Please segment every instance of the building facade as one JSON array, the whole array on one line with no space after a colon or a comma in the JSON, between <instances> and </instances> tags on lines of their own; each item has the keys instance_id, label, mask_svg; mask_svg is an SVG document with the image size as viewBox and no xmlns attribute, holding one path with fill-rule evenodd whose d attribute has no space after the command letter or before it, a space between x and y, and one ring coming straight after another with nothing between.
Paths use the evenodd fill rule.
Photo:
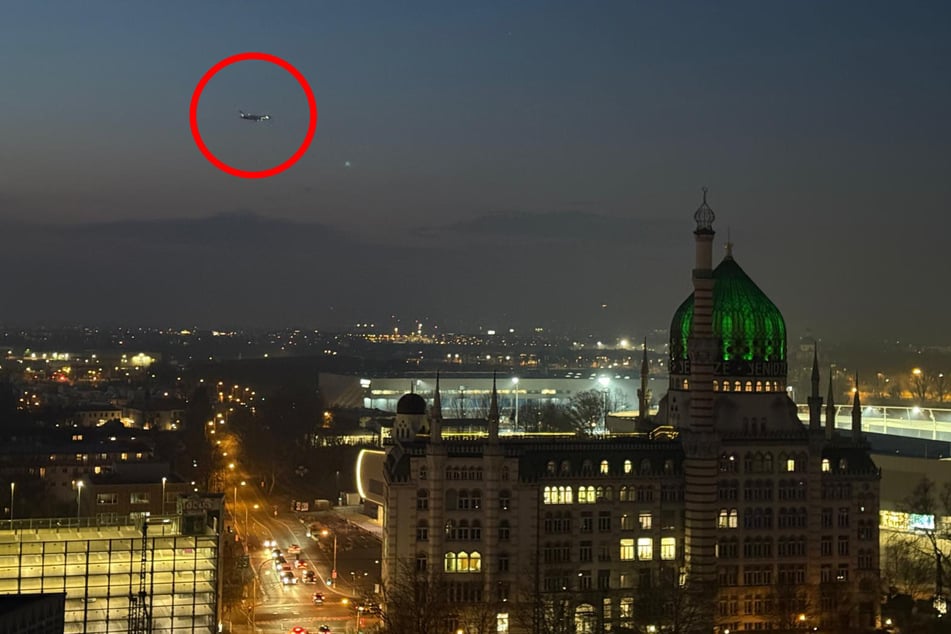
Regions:
<instances>
[{"instance_id":1,"label":"building facade","mask_svg":"<svg viewBox=\"0 0 951 634\"><path fill-rule=\"evenodd\" d=\"M366 469L379 464L383 474L361 473L363 483L382 482L384 541L383 576L388 608L396 618L406 608L399 589L410 577L445 595L447 616L434 632L470 627L473 620L492 620L496 631L592 632L667 629L704 631L783 630L861 631L875 629L879 602L879 474L861 434L861 408L856 391L851 435L837 433L832 403L823 426L817 355L814 362L808 421L801 421L786 391L786 333L782 314L737 264L728 245L725 259L712 267L713 210L704 202L696 213L694 292L676 311L671 328L669 388L654 419L641 421L644 433L565 438L534 434L499 436L498 394L494 387L485 434L454 435L444 432L438 380L431 408L417 393L401 398L385 460L363 460Z\"/></svg>"},{"instance_id":2,"label":"building facade","mask_svg":"<svg viewBox=\"0 0 951 634\"><path fill-rule=\"evenodd\" d=\"M92 519L13 520L0 529L0 595L65 594L65 625L58 630L66 633L131 632L130 615L150 624L150 632L210 634L218 631L220 524L222 500L219 496L180 496L170 515L132 521L126 516L104 524Z\"/></svg>"}]
</instances>

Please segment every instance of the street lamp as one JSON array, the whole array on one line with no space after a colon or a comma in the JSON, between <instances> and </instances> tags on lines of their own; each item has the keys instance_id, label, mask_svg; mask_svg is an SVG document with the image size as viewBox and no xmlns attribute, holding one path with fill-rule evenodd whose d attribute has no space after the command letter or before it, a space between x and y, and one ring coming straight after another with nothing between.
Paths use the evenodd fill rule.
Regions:
<instances>
[{"instance_id":1,"label":"street lamp","mask_svg":"<svg viewBox=\"0 0 951 634\"><path fill-rule=\"evenodd\" d=\"M519 402L519 392L518 387L519 381L519 377L513 377L512 382L514 386L515 396L515 403L514 426L514 431L518 431Z\"/></svg>"},{"instance_id":2,"label":"street lamp","mask_svg":"<svg viewBox=\"0 0 951 634\"><path fill-rule=\"evenodd\" d=\"M610 378L606 376L598 377L598 382L602 388L603 401L602 424L601 433L606 432L607 427L606 423L608 406L607 402L608 396L608 387L610 382Z\"/></svg>"},{"instance_id":3,"label":"street lamp","mask_svg":"<svg viewBox=\"0 0 951 634\"><path fill-rule=\"evenodd\" d=\"M79 520L81 515L81 495L84 484L80 479L77 483L77 520Z\"/></svg>"},{"instance_id":4,"label":"street lamp","mask_svg":"<svg viewBox=\"0 0 951 634\"><path fill-rule=\"evenodd\" d=\"M161 480L162 484L162 499L161 514L165 516L166 493L166 489L167 477L163 476Z\"/></svg>"},{"instance_id":5,"label":"street lamp","mask_svg":"<svg viewBox=\"0 0 951 634\"><path fill-rule=\"evenodd\" d=\"M327 536L332 534L333 538L333 552L332 565L331 578L335 585L337 574L336 566L337 558L337 537L335 532L332 532L326 529L324 529L321 533L322 536Z\"/></svg>"}]
</instances>

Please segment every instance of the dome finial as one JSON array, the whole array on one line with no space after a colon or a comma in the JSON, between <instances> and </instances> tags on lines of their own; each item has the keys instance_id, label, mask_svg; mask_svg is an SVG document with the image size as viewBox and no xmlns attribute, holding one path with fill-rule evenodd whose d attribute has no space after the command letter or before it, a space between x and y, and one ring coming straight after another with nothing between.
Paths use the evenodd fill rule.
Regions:
<instances>
[{"instance_id":1,"label":"dome finial","mask_svg":"<svg viewBox=\"0 0 951 634\"><path fill-rule=\"evenodd\" d=\"M702 189L702 203L695 213L694 218L697 224L696 233L713 233L712 225L715 219L715 215L713 211L709 206L707 202L707 197L708 189L705 185Z\"/></svg>"}]
</instances>

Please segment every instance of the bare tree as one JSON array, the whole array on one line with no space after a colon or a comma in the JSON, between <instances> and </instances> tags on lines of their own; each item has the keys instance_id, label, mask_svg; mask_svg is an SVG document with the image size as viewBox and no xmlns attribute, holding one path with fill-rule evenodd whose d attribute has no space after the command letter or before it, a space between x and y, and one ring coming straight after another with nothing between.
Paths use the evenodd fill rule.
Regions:
<instances>
[{"instance_id":1,"label":"bare tree","mask_svg":"<svg viewBox=\"0 0 951 634\"><path fill-rule=\"evenodd\" d=\"M567 408L568 417L575 431L581 434L591 434L598 425L604 420L606 395L598 390L587 390L575 394L569 401Z\"/></svg>"},{"instance_id":2,"label":"bare tree","mask_svg":"<svg viewBox=\"0 0 951 634\"><path fill-rule=\"evenodd\" d=\"M789 632L806 629L807 624L806 615L810 610L811 606L808 596L808 588L804 585L781 580L773 586L768 598L769 602L767 612L771 618L774 630Z\"/></svg>"},{"instance_id":3,"label":"bare tree","mask_svg":"<svg viewBox=\"0 0 951 634\"><path fill-rule=\"evenodd\" d=\"M398 560L394 575L381 587L385 608L382 615L383 631L392 634L403 634L410 632L417 634L443 634L446 630L446 619L453 611L448 584L439 572L431 570L418 570L414 560Z\"/></svg>"},{"instance_id":4,"label":"bare tree","mask_svg":"<svg viewBox=\"0 0 951 634\"><path fill-rule=\"evenodd\" d=\"M938 516L951 514L951 483L945 483L939 491L934 481L925 476L918 483L904 502L902 510L914 516L923 516L915 527L916 533L923 537L934 566L934 584L936 597L944 594L945 574L949 560L949 555L944 549L946 543L951 537L941 526Z\"/></svg>"},{"instance_id":5,"label":"bare tree","mask_svg":"<svg viewBox=\"0 0 951 634\"><path fill-rule=\"evenodd\" d=\"M929 597L933 594L935 580L933 551L930 540L919 535L911 535L895 531L883 531L882 564L881 574L883 586L889 589L889 594L905 594L918 598Z\"/></svg>"},{"instance_id":6,"label":"bare tree","mask_svg":"<svg viewBox=\"0 0 951 634\"><path fill-rule=\"evenodd\" d=\"M574 620L573 606L574 593L567 587L568 581L567 576L561 585L548 586L555 589L543 589L542 574L538 565L537 557L533 557L529 565L518 578L519 582L515 589L515 601L509 606L511 618L516 628L537 634L574 634Z\"/></svg>"},{"instance_id":7,"label":"bare tree","mask_svg":"<svg viewBox=\"0 0 951 634\"><path fill-rule=\"evenodd\" d=\"M683 582L677 575L661 574L659 582L639 585L635 597L635 605L640 607L634 611L634 625L636 630L642 634L658 631L662 631L669 634L691 634L697 632L709 632L712 626L712 618L716 589L710 585L697 582L690 582L689 574Z\"/></svg>"}]
</instances>

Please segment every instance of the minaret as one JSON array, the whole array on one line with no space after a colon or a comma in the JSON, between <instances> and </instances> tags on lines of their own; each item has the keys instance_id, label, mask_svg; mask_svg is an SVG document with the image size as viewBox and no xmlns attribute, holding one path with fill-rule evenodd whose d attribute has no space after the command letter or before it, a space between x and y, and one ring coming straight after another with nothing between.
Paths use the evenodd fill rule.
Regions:
<instances>
[{"instance_id":1,"label":"minaret","mask_svg":"<svg viewBox=\"0 0 951 634\"><path fill-rule=\"evenodd\" d=\"M696 263L692 273L694 310L688 346L690 373L688 393L689 403L689 419L682 435L685 455L684 466L685 552L688 585L699 592L716 584L716 551L717 487L719 442L714 429L713 403L714 397L712 386L714 365L718 351L712 328L714 282L712 264L712 244L715 233L712 226L715 216L706 199L707 191L704 187L702 204L694 214L695 222ZM697 631L713 631L714 622L712 602L700 601L702 606Z\"/></svg>"},{"instance_id":2,"label":"minaret","mask_svg":"<svg viewBox=\"0 0 951 634\"><path fill-rule=\"evenodd\" d=\"M433 402L431 413L431 427L430 431L431 437L430 439L432 443L441 443L442 439L441 431L443 416L442 418L441 400L439 384L439 373L437 370Z\"/></svg>"},{"instance_id":3,"label":"minaret","mask_svg":"<svg viewBox=\"0 0 951 634\"><path fill-rule=\"evenodd\" d=\"M489 439L492 441L497 441L499 437L499 426L500 418L499 414L498 397L496 385L496 375L494 371L493 376L493 383L491 401L488 419L488 429Z\"/></svg>"},{"instance_id":4,"label":"minaret","mask_svg":"<svg viewBox=\"0 0 951 634\"><path fill-rule=\"evenodd\" d=\"M715 233L712 227L715 215L707 203L707 190L704 186L702 203L693 216L698 226L695 231L696 260L692 275L694 290L694 308L688 345L688 351L691 369L690 380L689 427L695 431L713 431L713 394L712 385L714 364L716 360L717 348L712 329L714 283L712 261L712 244Z\"/></svg>"},{"instance_id":5,"label":"minaret","mask_svg":"<svg viewBox=\"0 0 951 634\"><path fill-rule=\"evenodd\" d=\"M855 387L852 411L852 443L856 445L861 444L862 440L862 414L859 390L859 385L858 376L856 372L855 379Z\"/></svg>"},{"instance_id":6,"label":"minaret","mask_svg":"<svg viewBox=\"0 0 951 634\"><path fill-rule=\"evenodd\" d=\"M649 366L646 347L646 337L644 337L642 348L643 348L643 353L641 367L640 388L637 393L639 401L639 419L642 421L647 420L649 408L648 384L649 374Z\"/></svg>"},{"instance_id":7,"label":"minaret","mask_svg":"<svg viewBox=\"0 0 951 634\"><path fill-rule=\"evenodd\" d=\"M826 440L832 440L834 435L835 425L836 408L834 404L833 369L830 367L829 383L826 408Z\"/></svg>"},{"instance_id":8,"label":"minaret","mask_svg":"<svg viewBox=\"0 0 951 634\"><path fill-rule=\"evenodd\" d=\"M811 396L807 399L809 410L809 428L811 432L821 432L821 415L822 399L819 392L820 377L819 373L817 353L817 344L814 344L814 355L811 382Z\"/></svg>"}]
</instances>

